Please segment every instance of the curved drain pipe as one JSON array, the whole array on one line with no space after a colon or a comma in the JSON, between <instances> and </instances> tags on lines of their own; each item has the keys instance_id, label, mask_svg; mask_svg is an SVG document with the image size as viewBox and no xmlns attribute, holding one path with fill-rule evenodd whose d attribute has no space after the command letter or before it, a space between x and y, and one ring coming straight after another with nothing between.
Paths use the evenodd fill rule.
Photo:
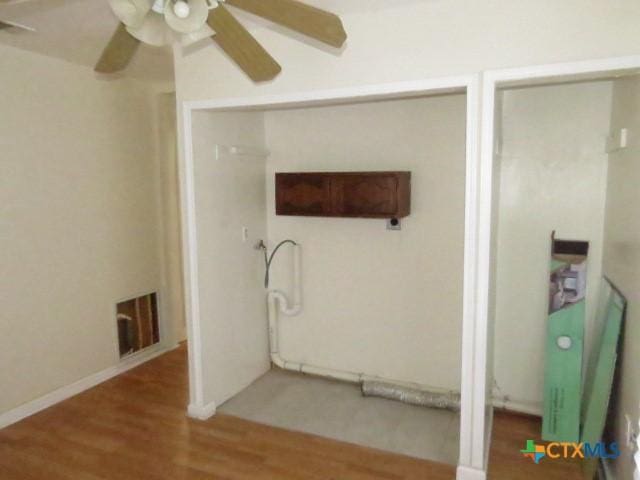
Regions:
<instances>
[{"instance_id":1,"label":"curved drain pipe","mask_svg":"<svg viewBox=\"0 0 640 480\"><path fill-rule=\"evenodd\" d=\"M394 380L358 373L315 366L283 359L279 350L279 340L278 321L279 313L289 316L296 316L302 312L301 265L301 248L299 244L293 244L294 253L293 274L293 300L290 306L285 292L270 289L267 293L269 342L271 362L281 369L353 383L362 385L363 395L380 396L418 405L432 406L458 411L460 403L460 393L456 391L446 390L412 382L406 382ZM506 397L494 396L492 398L494 408L540 416L541 412L538 406L512 402Z\"/></svg>"},{"instance_id":2,"label":"curved drain pipe","mask_svg":"<svg viewBox=\"0 0 640 480\"><path fill-rule=\"evenodd\" d=\"M293 274L293 301L290 306L286 295L280 290L269 290L267 294L270 356L272 363L282 369L364 385L368 382L371 386L363 387L363 394L382 396L406 401L405 397L411 392L419 391L422 395L421 399L428 397L432 401L428 402L423 400L422 403L429 406L436 406L455 410L459 410L459 393L431 387L411 382L404 382L353 372L322 367L286 360L280 355L278 321L279 313L289 316L295 316L301 313L302 309L301 274L301 248L299 244L293 244L294 253ZM420 401L416 401L411 403L420 404Z\"/></svg>"},{"instance_id":3,"label":"curved drain pipe","mask_svg":"<svg viewBox=\"0 0 640 480\"><path fill-rule=\"evenodd\" d=\"M278 290L269 290L267 294L268 310L268 322L271 363L282 369L356 383L362 383L364 375L360 374L310 365L286 360L281 357L279 349L279 340L278 319L279 313L289 316L295 316L301 313L302 309L301 274L301 248L299 244L292 245L294 257L293 262L293 301L290 306L285 294Z\"/></svg>"},{"instance_id":4,"label":"curved drain pipe","mask_svg":"<svg viewBox=\"0 0 640 480\"><path fill-rule=\"evenodd\" d=\"M295 316L301 313L302 309L301 274L301 248L299 244L293 244L294 251L293 278L293 300L290 306L286 294L278 290L269 290L267 294L270 356L271 362L281 369L353 383L360 384L364 395L380 396L418 405L430 406L438 408L445 408L455 411L459 410L460 400L460 393L456 391L446 390L411 382L404 382L358 373L315 366L286 360L280 355L279 344L278 318L280 313L289 316ZM541 416L540 406L514 402L505 397L493 395L492 399L494 408L533 415ZM265 248L262 242L258 248Z\"/></svg>"}]
</instances>

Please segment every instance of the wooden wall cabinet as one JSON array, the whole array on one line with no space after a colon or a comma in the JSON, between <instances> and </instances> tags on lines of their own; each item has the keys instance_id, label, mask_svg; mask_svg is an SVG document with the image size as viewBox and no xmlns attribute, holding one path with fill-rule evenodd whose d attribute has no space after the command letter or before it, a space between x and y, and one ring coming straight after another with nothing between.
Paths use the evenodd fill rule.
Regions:
<instances>
[{"instance_id":1,"label":"wooden wall cabinet","mask_svg":"<svg viewBox=\"0 0 640 480\"><path fill-rule=\"evenodd\" d=\"M285 215L337 217L388 218L401 218L410 214L410 172L399 172L338 172L306 173L276 173L276 215Z\"/></svg>"}]
</instances>

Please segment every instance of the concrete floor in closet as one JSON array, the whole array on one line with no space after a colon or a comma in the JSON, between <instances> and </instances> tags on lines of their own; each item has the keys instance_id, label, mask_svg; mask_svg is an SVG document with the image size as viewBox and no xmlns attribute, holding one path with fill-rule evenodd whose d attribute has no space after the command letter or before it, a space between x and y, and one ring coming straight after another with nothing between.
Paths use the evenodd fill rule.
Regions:
<instances>
[{"instance_id":1,"label":"concrete floor in closet","mask_svg":"<svg viewBox=\"0 0 640 480\"><path fill-rule=\"evenodd\" d=\"M459 415L449 411L409 405L390 400L363 396L358 385L295 373L273 368L243 391L220 406L218 412L273 426L314 434L338 440L447 464L457 465L459 448Z\"/></svg>"}]
</instances>

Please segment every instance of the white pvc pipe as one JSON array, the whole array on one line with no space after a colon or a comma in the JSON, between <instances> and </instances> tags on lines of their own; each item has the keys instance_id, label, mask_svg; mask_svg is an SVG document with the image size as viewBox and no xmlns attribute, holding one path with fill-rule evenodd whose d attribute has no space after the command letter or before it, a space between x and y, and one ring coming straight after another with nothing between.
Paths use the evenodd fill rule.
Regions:
<instances>
[{"instance_id":1,"label":"white pvc pipe","mask_svg":"<svg viewBox=\"0 0 640 480\"><path fill-rule=\"evenodd\" d=\"M294 313L291 313L291 315L297 315L301 309L302 295L301 291L302 287L301 268L301 247L297 244L293 246L293 293Z\"/></svg>"},{"instance_id":2,"label":"white pvc pipe","mask_svg":"<svg viewBox=\"0 0 640 480\"><path fill-rule=\"evenodd\" d=\"M301 262L300 245L293 245L294 260L293 273L294 278L293 287L293 305L289 306L286 296L283 292L276 290L270 290L267 295L268 307L268 321L270 352L272 362L277 366L281 368L285 368L285 363L279 354L278 327L278 309L284 314L290 316L298 315L302 311L301 294Z\"/></svg>"},{"instance_id":3,"label":"white pvc pipe","mask_svg":"<svg viewBox=\"0 0 640 480\"><path fill-rule=\"evenodd\" d=\"M293 304L289 307L287 298L285 294L278 290L270 290L268 293L268 299L277 299L279 308L282 313L289 316L294 316L299 314L302 310L301 277L301 259L300 246L297 244L292 246L294 255L293 262Z\"/></svg>"},{"instance_id":4,"label":"white pvc pipe","mask_svg":"<svg viewBox=\"0 0 640 480\"><path fill-rule=\"evenodd\" d=\"M279 349L278 314L281 313L288 316L298 315L302 310L302 288L301 265L301 247L296 244L293 248L293 275L294 279L293 286L293 303L289 305L287 297L281 290L270 290L267 295L268 309L268 324L271 361L278 367L283 369L355 383L360 383L366 380L377 381L384 381L411 388L432 391L443 390L409 382L400 382L379 377L369 376L364 374L315 366L286 360L281 357Z\"/></svg>"},{"instance_id":5,"label":"white pvc pipe","mask_svg":"<svg viewBox=\"0 0 640 480\"><path fill-rule=\"evenodd\" d=\"M303 373L328 377L351 382L361 382L360 376L346 372L317 367L295 362L288 361L282 358L279 351L278 323L278 311L290 315L297 315L301 310L301 303L295 304L291 307L288 307L286 298L282 292L276 291L269 291L267 296L268 302L268 323L271 361L278 367L284 369Z\"/></svg>"},{"instance_id":6,"label":"white pvc pipe","mask_svg":"<svg viewBox=\"0 0 640 480\"><path fill-rule=\"evenodd\" d=\"M286 360L281 357L279 349L278 312L288 316L295 316L301 313L302 308L301 248L297 243L293 248L293 303L289 305L287 297L281 290L269 290L267 294L270 356L273 364L282 369L359 384L365 381L375 381L391 383L395 385L431 392L451 393L450 391L412 382L405 382L352 372L321 367ZM493 398L493 407L536 415L542 415L538 408L497 398Z\"/></svg>"},{"instance_id":7,"label":"white pvc pipe","mask_svg":"<svg viewBox=\"0 0 640 480\"><path fill-rule=\"evenodd\" d=\"M362 381L363 375L354 373L313 366L285 360L280 356L279 347L278 322L278 312L291 317L297 315L302 311L302 297L301 286L302 282L301 273L301 247L297 244L293 246L293 302L290 306L286 295L282 292L278 290L270 290L267 295L268 307L268 322L271 361L280 368L313 375L323 376L346 381L358 383Z\"/></svg>"}]
</instances>

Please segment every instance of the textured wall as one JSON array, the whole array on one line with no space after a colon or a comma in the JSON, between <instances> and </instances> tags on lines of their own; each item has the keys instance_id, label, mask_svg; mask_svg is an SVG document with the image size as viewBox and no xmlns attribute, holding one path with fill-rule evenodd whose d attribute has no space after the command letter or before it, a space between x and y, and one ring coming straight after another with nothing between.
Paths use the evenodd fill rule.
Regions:
<instances>
[{"instance_id":1,"label":"textured wall","mask_svg":"<svg viewBox=\"0 0 640 480\"><path fill-rule=\"evenodd\" d=\"M285 359L401 380L418 382L436 387L459 390L461 333L464 221L465 135L466 97L462 94L427 98L268 112L265 118L268 146L272 153L267 163L267 194L269 239L271 246L285 238L292 238L302 244L304 309L299 317L280 317L282 355ZM387 231L385 220L314 218L274 216L274 172L279 171L354 171L358 170L408 170L412 172L412 212L402 222L402 231ZM274 262L273 287L288 289L291 276L291 260L288 252Z\"/></svg>"},{"instance_id":2,"label":"textured wall","mask_svg":"<svg viewBox=\"0 0 640 480\"><path fill-rule=\"evenodd\" d=\"M586 326L586 344L588 353L600 284L607 163L605 140L608 131L611 105L611 82L597 82L508 90L503 93L501 119L500 196L498 209L495 341L495 378L500 389L495 393L509 396L511 401L541 412L543 388L544 355L548 301L548 268L551 231L556 230L558 238L586 240L590 241Z\"/></svg>"},{"instance_id":3,"label":"textured wall","mask_svg":"<svg viewBox=\"0 0 640 480\"><path fill-rule=\"evenodd\" d=\"M118 363L115 311L116 301L160 288L156 176L151 115L151 97L145 85L128 80L98 81L90 69L10 48L0 47L0 68L3 72L0 96L0 275L2 286L0 290L0 362L3 366L0 376L0 413Z\"/></svg>"}]
</instances>

